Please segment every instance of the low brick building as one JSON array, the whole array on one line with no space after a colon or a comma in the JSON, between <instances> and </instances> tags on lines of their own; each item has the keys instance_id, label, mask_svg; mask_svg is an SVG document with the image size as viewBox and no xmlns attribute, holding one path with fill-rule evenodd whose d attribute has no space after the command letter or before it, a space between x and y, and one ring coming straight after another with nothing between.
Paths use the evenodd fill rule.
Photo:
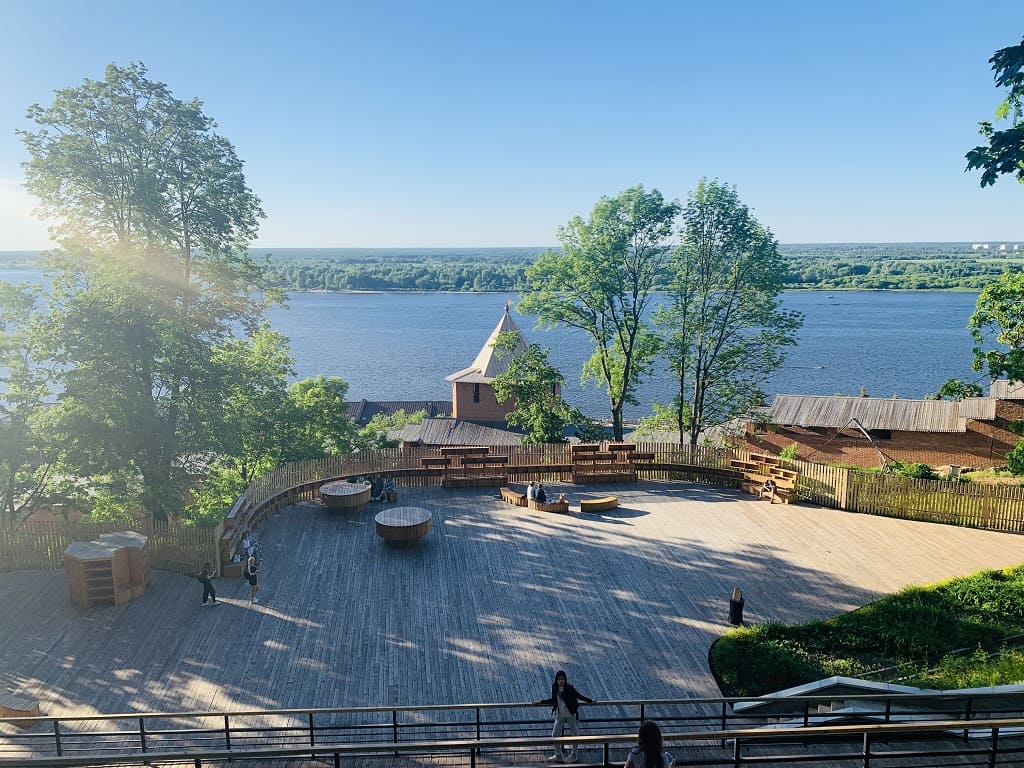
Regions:
<instances>
[{"instance_id":1,"label":"low brick building","mask_svg":"<svg viewBox=\"0 0 1024 768\"><path fill-rule=\"evenodd\" d=\"M452 384L452 418L494 424L503 424L515 404L511 399L505 403L498 403L493 388L493 380L508 369L509 359L500 357L493 347L500 333L513 333L519 338L519 345L514 352L519 353L527 347L521 332L511 318L507 303L502 316L471 365L446 377Z\"/></svg>"},{"instance_id":2,"label":"low brick building","mask_svg":"<svg viewBox=\"0 0 1024 768\"><path fill-rule=\"evenodd\" d=\"M1021 438L1008 428L1013 421L1024 419L1024 384L998 381L992 384L989 397L967 399L960 401L891 399L860 397L778 395L759 421L747 422L746 438L748 450L776 453L795 443L798 447L798 457L810 461L877 468L888 459L908 463L920 462L933 467L951 465L979 468L1005 466L1007 454Z\"/></svg>"}]
</instances>

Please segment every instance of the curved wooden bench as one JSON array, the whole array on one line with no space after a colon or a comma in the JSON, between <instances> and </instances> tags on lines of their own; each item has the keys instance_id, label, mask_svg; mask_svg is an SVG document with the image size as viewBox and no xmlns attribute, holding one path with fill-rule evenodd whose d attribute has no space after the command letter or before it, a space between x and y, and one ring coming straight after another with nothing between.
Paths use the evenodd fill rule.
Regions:
<instances>
[{"instance_id":1,"label":"curved wooden bench","mask_svg":"<svg viewBox=\"0 0 1024 768\"><path fill-rule=\"evenodd\" d=\"M618 498L613 496L609 496L595 499L582 499L580 503L581 512L586 513L604 511L614 509L618 507Z\"/></svg>"},{"instance_id":2,"label":"curved wooden bench","mask_svg":"<svg viewBox=\"0 0 1024 768\"><path fill-rule=\"evenodd\" d=\"M541 502L534 500L528 500L527 505L530 509L544 512L561 513L568 513L569 509L569 505L568 501Z\"/></svg>"}]
</instances>

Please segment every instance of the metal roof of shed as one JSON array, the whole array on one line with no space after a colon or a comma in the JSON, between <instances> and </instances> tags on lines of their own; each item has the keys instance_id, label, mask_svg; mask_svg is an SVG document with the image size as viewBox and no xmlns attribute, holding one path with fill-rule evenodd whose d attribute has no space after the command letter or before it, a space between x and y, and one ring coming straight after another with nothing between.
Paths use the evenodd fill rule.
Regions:
<instances>
[{"instance_id":1,"label":"metal roof of shed","mask_svg":"<svg viewBox=\"0 0 1024 768\"><path fill-rule=\"evenodd\" d=\"M966 420L991 420L995 418L996 400L992 398L972 398L962 401L891 399L861 397L776 395L769 412L769 421L775 424L842 429L851 425L855 420L866 429L924 432L966 432Z\"/></svg>"}]
</instances>

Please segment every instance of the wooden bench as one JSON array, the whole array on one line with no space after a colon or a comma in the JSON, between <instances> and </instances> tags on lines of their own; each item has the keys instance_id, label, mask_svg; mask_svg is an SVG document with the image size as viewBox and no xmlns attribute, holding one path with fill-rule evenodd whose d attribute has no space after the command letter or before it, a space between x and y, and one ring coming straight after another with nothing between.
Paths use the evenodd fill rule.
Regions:
<instances>
[{"instance_id":1,"label":"wooden bench","mask_svg":"<svg viewBox=\"0 0 1024 768\"><path fill-rule=\"evenodd\" d=\"M742 472L740 487L745 492L761 497L764 484L770 480L775 484L775 493L770 497L770 501L778 500L782 503L790 503L796 500L796 486L799 475L796 471L781 467L777 458L762 454L751 454L748 460L730 459L730 467Z\"/></svg>"},{"instance_id":2,"label":"wooden bench","mask_svg":"<svg viewBox=\"0 0 1024 768\"><path fill-rule=\"evenodd\" d=\"M451 459L448 457L422 457L420 461L423 468L438 468L447 469L451 464Z\"/></svg>"},{"instance_id":3,"label":"wooden bench","mask_svg":"<svg viewBox=\"0 0 1024 768\"><path fill-rule=\"evenodd\" d=\"M580 509L581 513L590 513L614 509L618 507L618 498L614 496L592 499L582 499L580 503Z\"/></svg>"},{"instance_id":4,"label":"wooden bench","mask_svg":"<svg viewBox=\"0 0 1024 768\"><path fill-rule=\"evenodd\" d=\"M521 493L514 491L507 487L501 487L501 496L504 501L510 504L521 507L526 506L526 497L525 493Z\"/></svg>"},{"instance_id":5,"label":"wooden bench","mask_svg":"<svg viewBox=\"0 0 1024 768\"><path fill-rule=\"evenodd\" d=\"M527 506L531 509L544 512L559 513L568 513L569 509L569 501L563 501L541 502L534 500L527 500Z\"/></svg>"},{"instance_id":6,"label":"wooden bench","mask_svg":"<svg viewBox=\"0 0 1024 768\"><path fill-rule=\"evenodd\" d=\"M651 452L633 452L626 455L629 461L634 464L641 464L650 463L655 460L655 453Z\"/></svg>"},{"instance_id":7,"label":"wooden bench","mask_svg":"<svg viewBox=\"0 0 1024 768\"><path fill-rule=\"evenodd\" d=\"M617 484L637 481L637 475L635 471L621 471L617 470L595 471L588 470L586 471L573 471L571 477L572 484Z\"/></svg>"}]
</instances>

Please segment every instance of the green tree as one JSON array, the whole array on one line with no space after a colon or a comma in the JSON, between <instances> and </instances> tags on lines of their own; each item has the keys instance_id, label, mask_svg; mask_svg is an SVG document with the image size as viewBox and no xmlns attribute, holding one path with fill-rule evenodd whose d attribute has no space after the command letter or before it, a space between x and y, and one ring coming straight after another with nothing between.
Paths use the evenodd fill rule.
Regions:
<instances>
[{"instance_id":1,"label":"green tree","mask_svg":"<svg viewBox=\"0 0 1024 768\"><path fill-rule=\"evenodd\" d=\"M401 429L409 424L420 424L426 417L426 410L421 410L410 413L406 413L402 408L390 414L380 413L375 414L365 426L358 430L353 446L357 450L377 450L397 447L399 443L398 439L389 438L389 432Z\"/></svg>"},{"instance_id":2,"label":"green tree","mask_svg":"<svg viewBox=\"0 0 1024 768\"><path fill-rule=\"evenodd\" d=\"M47 437L49 431L45 426L56 377L55 365L48 358L40 343L41 316L37 307L37 294L33 289L0 281L0 499L0 521L5 515L10 525L40 497L53 464L59 453Z\"/></svg>"},{"instance_id":3,"label":"green tree","mask_svg":"<svg viewBox=\"0 0 1024 768\"><path fill-rule=\"evenodd\" d=\"M240 160L196 100L180 101L163 84L149 80L143 64L108 65L104 79L57 91L51 107L32 106L27 114L39 129L21 133L31 159L25 164L27 189L39 198L41 212L54 223L50 231L64 250L48 265L56 278L50 330L54 356L68 369L61 400L63 435L68 439L68 460L84 474L128 468L140 476L142 502L150 515L161 520L181 509L193 460L211 449L208 425L223 404L225 383L211 363L218 345L239 329L247 333L258 327L267 295L259 291L259 270L245 253L262 213L258 199L246 185Z\"/></svg>"},{"instance_id":4,"label":"green tree","mask_svg":"<svg viewBox=\"0 0 1024 768\"><path fill-rule=\"evenodd\" d=\"M764 382L783 362L786 347L794 344L802 319L801 314L780 309L778 299L788 269L771 232L760 224L738 198L735 188L702 178L683 209L681 243L674 255L668 302L656 311L656 322L662 330L664 350L678 385L674 406L681 443L688 430L692 446L698 445L699 435L708 427L747 413L759 400Z\"/></svg>"},{"instance_id":5,"label":"green tree","mask_svg":"<svg viewBox=\"0 0 1024 768\"><path fill-rule=\"evenodd\" d=\"M292 372L292 360L287 349L287 339L280 334L263 327L249 339L233 339L219 345L212 360L226 384L222 387L224 408L218 410L219 419L211 435L222 466L235 470L243 487L257 477L273 469L282 462L286 435L295 428L298 418L288 388L287 378Z\"/></svg>"},{"instance_id":6,"label":"green tree","mask_svg":"<svg viewBox=\"0 0 1024 768\"><path fill-rule=\"evenodd\" d=\"M349 384L341 378L319 375L290 384L288 390L293 416L294 427L286 460L294 461L350 452L355 447L356 425L348 415L345 400Z\"/></svg>"},{"instance_id":7,"label":"green tree","mask_svg":"<svg viewBox=\"0 0 1024 768\"><path fill-rule=\"evenodd\" d=\"M676 202L666 202L657 190L646 192L640 184L612 198L601 197L586 221L577 215L558 231L562 252L546 251L526 271L527 284L519 310L537 316L540 326L567 326L585 331L595 343L594 353L584 367L583 378L597 381L608 393L614 439L623 439L623 405L636 402L634 391L643 374L647 372L657 350L656 339L645 318L670 250L668 242L679 206Z\"/></svg>"},{"instance_id":8,"label":"green tree","mask_svg":"<svg viewBox=\"0 0 1024 768\"><path fill-rule=\"evenodd\" d=\"M1008 270L979 292L975 310L968 322L968 327L975 342L973 368L978 371L986 371L992 379L1004 377L1015 381L1024 380L1024 272ZM985 349L994 341L1005 348Z\"/></svg>"},{"instance_id":9,"label":"green tree","mask_svg":"<svg viewBox=\"0 0 1024 768\"><path fill-rule=\"evenodd\" d=\"M507 423L525 430L522 444L566 443L565 428L582 420L582 414L562 399L561 390L564 378L560 371L548 362L549 351L534 343L524 347L520 335L512 331L499 334L494 347L500 358L508 360L508 368L494 379L493 386L498 403L514 400L512 409L507 416Z\"/></svg>"},{"instance_id":10,"label":"green tree","mask_svg":"<svg viewBox=\"0 0 1024 768\"><path fill-rule=\"evenodd\" d=\"M989 60L993 68L996 87L1006 89L1006 96L996 110L996 120L1009 120L1010 127L996 131L991 121L980 122L980 132L987 143L975 147L966 154L968 170L982 170L982 175L980 183L982 187L994 184L1000 175L1013 175L1020 182L1024 182L1024 123L1022 119L1022 101L1024 97L1024 38L1020 44L998 50Z\"/></svg>"},{"instance_id":11,"label":"green tree","mask_svg":"<svg viewBox=\"0 0 1024 768\"><path fill-rule=\"evenodd\" d=\"M979 385L972 383L966 383L960 380L952 379L944 383L937 392L932 395L930 399L942 400L946 399L958 401L971 397L979 397L983 394L983 390Z\"/></svg>"}]
</instances>

